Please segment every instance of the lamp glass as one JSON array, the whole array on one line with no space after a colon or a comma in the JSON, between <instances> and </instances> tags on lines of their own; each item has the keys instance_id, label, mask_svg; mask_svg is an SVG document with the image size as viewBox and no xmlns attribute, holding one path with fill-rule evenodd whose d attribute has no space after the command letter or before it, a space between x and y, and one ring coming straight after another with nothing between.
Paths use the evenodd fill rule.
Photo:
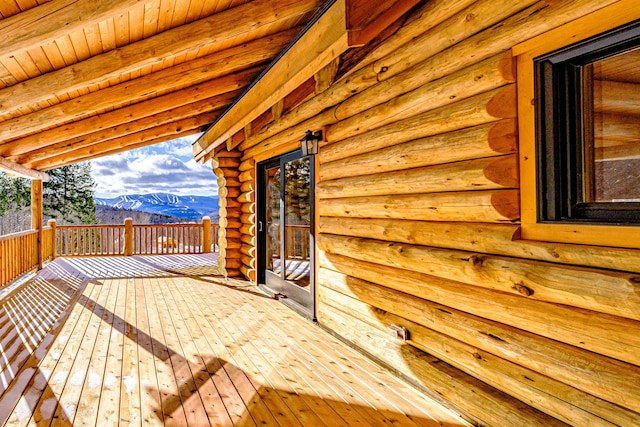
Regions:
<instances>
[{"instance_id":1,"label":"lamp glass","mask_svg":"<svg viewBox=\"0 0 640 427\"><path fill-rule=\"evenodd\" d=\"M319 142L322 137L322 131L311 132L309 129L305 134L305 136L300 140L301 146L301 150L302 156L314 155L318 153L318 148Z\"/></svg>"}]
</instances>

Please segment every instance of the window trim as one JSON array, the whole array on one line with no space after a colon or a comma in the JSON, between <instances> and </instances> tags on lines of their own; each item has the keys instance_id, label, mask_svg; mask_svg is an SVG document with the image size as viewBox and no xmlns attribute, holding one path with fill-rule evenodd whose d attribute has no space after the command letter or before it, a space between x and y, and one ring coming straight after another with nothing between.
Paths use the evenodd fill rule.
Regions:
<instances>
[{"instance_id":1,"label":"window trim","mask_svg":"<svg viewBox=\"0 0 640 427\"><path fill-rule=\"evenodd\" d=\"M585 135L588 130L589 117L580 114L585 101L592 99L592 93L584 88L584 82L591 78L588 65L631 49L640 47L640 21L634 21L626 25L576 44L549 53L534 59L534 69L537 86L537 114L536 119L538 159L546 173L538 176L538 196L541 202L538 208L538 222L579 222L639 225L640 202L589 202L584 200L583 193L589 190L589 183L584 182L583 172L590 162L582 160L585 153Z\"/></svg>"},{"instance_id":2,"label":"window trim","mask_svg":"<svg viewBox=\"0 0 640 427\"><path fill-rule=\"evenodd\" d=\"M536 145L535 72L533 59L640 19L640 8L634 7L634 0L623 0L615 4L601 9L586 16L554 29L517 45L512 49L512 53L517 60L518 118L520 153L521 208L521 238L528 240L630 248L640 248L640 226L588 224L578 223L550 223L538 221L537 189L539 188L538 176L536 172L537 154Z\"/></svg>"}]
</instances>

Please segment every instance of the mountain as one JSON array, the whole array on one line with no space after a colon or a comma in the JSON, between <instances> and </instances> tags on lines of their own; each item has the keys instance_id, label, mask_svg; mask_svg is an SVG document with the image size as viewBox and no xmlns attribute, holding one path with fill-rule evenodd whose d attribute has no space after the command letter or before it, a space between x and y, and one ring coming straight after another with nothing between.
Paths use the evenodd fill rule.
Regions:
<instances>
[{"instance_id":1,"label":"mountain","mask_svg":"<svg viewBox=\"0 0 640 427\"><path fill-rule=\"evenodd\" d=\"M199 221L204 216L210 216L213 222L218 219L218 197L196 196L181 196L165 193L153 193L151 194L125 195L114 198L95 198L96 205L110 206L115 208L132 210L153 213L183 218L193 221Z\"/></svg>"},{"instance_id":2,"label":"mountain","mask_svg":"<svg viewBox=\"0 0 640 427\"><path fill-rule=\"evenodd\" d=\"M165 224L184 223L186 218L182 218L147 212L137 211L126 209L122 209L105 205L96 205L96 217L98 221L98 224L115 224L122 225L126 218L132 218L134 224Z\"/></svg>"}]
</instances>

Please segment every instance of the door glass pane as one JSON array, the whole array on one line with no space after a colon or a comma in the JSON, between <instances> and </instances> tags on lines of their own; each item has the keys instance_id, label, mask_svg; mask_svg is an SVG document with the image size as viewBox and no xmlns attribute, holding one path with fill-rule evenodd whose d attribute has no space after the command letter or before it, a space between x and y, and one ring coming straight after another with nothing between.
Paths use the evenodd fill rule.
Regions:
<instances>
[{"instance_id":1,"label":"door glass pane","mask_svg":"<svg viewBox=\"0 0 640 427\"><path fill-rule=\"evenodd\" d=\"M266 268L279 275L281 274L280 249L280 225L281 213L280 166L266 169L266 229L267 233L266 238Z\"/></svg>"},{"instance_id":2,"label":"door glass pane","mask_svg":"<svg viewBox=\"0 0 640 427\"><path fill-rule=\"evenodd\" d=\"M287 162L284 166L285 190L285 237L284 241L285 247L285 278L290 282L300 287L308 290L310 281L310 248L309 241L312 210L311 177L310 160L308 157Z\"/></svg>"}]
</instances>

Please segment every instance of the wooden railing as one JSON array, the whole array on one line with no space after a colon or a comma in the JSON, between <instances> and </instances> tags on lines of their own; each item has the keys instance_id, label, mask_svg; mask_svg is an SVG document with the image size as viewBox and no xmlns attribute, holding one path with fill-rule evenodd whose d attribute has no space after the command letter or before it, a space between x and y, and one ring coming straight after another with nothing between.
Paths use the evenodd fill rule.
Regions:
<instances>
[{"instance_id":1,"label":"wooden railing","mask_svg":"<svg viewBox=\"0 0 640 427\"><path fill-rule=\"evenodd\" d=\"M124 255L124 225L80 225L78 226L56 226L52 227L56 230L56 256L68 257L75 256Z\"/></svg>"},{"instance_id":2,"label":"wooden railing","mask_svg":"<svg viewBox=\"0 0 640 427\"><path fill-rule=\"evenodd\" d=\"M49 221L49 226L43 228L41 245L42 261L47 261L59 256L63 257L174 254L190 254L216 252L219 227L206 218L199 224L150 224L134 225L131 220L126 220L124 225L97 225L57 226L55 221ZM38 230L31 230L0 237L0 287L10 283L40 265L38 250ZM309 249L308 226L297 226L287 226L286 258L290 260L308 260ZM279 230L274 230L279 243Z\"/></svg>"},{"instance_id":3,"label":"wooden railing","mask_svg":"<svg viewBox=\"0 0 640 427\"><path fill-rule=\"evenodd\" d=\"M99 225L57 226L50 221L56 237L55 245L56 249L56 256L67 257L93 256L142 255L165 254L190 254L215 252L217 248L218 224L212 224L206 217L201 224L147 224L135 225L128 218L123 225Z\"/></svg>"},{"instance_id":4,"label":"wooden railing","mask_svg":"<svg viewBox=\"0 0 640 427\"><path fill-rule=\"evenodd\" d=\"M189 254L216 251L218 224L209 224L209 237L205 239L205 227L201 224L174 224L152 225L134 225L132 229L132 254ZM208 244L204 241L208 241L209 249L204 248Z\"/></svg>"},{"instance_id":5,"label":"wooden railing","mask_svg":"<svg viewBox=\"0 0 640 427\"><path fill-rule=\"evenodd\" d=\"M9 284L18 278L37 268L40 263L38 251L38 230L29 230L2 236L0 236L0 287ZM53 258L52 231L51 227L44 227L43 232L42 259L46 261Z\"/></svg>"}]
</instances>

